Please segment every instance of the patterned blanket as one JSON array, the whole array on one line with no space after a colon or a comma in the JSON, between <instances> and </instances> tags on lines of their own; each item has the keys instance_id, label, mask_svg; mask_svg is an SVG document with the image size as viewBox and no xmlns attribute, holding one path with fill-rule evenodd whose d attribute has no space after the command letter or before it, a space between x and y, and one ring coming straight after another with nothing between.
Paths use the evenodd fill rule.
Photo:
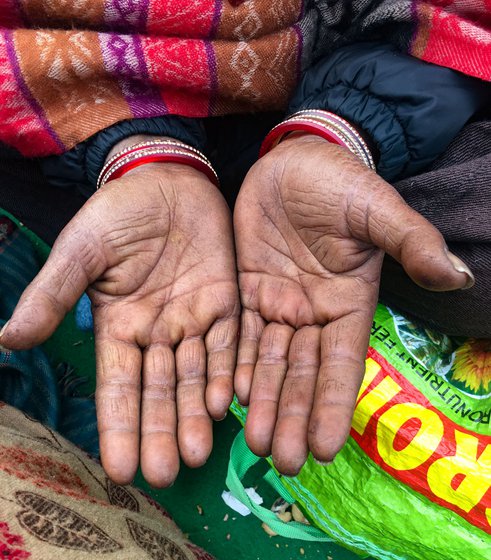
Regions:
<instances>
[{"instance_id":1,"label":"patterned blanket","mask_svg":"<svg viewBox=\"0 0 491 560\"><path fill-rule=\"evenodd\" d=\"M27 415L0 402L0 557L15 560L88 560L101 557L122 560L148 559L163 560L213 560L212 556L190 542L160 506L134 488L118 486L106 477L100 465L51 429L35 422Z\"/></svg>"},{"instance_id":2,"label":"patterned blanket","mask_svg":"<svg viewBox=\"0 0 491 560\"><path fill-rule=\"evenodd\" d=\"M230 113L279 109L284 107L302 71L318 58L349 42L365 40L390 40L402 50L427 61L446 66L486 80L491 79L491 0L435 0L431 1L385 0L125 0L0 0L0 141L15 147L27 157L62 153L102 129L120 120L174 114L191 117L202 117Z\"/></svg>"}]
</instances>

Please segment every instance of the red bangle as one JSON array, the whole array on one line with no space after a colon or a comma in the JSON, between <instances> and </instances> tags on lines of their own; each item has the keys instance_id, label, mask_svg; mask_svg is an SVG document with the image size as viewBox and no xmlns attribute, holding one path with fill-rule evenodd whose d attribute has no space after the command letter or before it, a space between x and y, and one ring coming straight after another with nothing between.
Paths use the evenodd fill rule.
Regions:
<instances>
[{"instance_id":1,"label":"red bangle","mask_svg":"<svg viewBox=\"0 0 491 560\"><path fill-rule=\"evenodd\" d=\"M175 150L187 152L191 152L197 155L202 159L206 159L204 155L198 150L179 141L173 140L151 140L149 141L145 141L129 147L117 153L105 163L100 173L101 177L105 175L108 169L118 164L118 162L129 157L133 154L138 154L138 153L148 149L155 150L161 149L162 151Z\"/></svg>"},{"instance_id":2,"label":"red bangle","mask_svg":"<svg viewBox=\"0 0 491 560\"><path fill-rule=\"evenodd\" d=\"M111 180L119 178L131 170L148 163L166 162L187 165L203 173L214 184L219 187L218 177L209 160L198 150L179 141L162 139L146 141L128 147L117 153L106 162L99 175L97 183L97 190Z\"/></svg>"},{"instance_id":3,"label":"red bangle","mask_svg":"<svg viewBox=\"0 0 491 560\"><path fill-rule=\"evenodd\" d=\"M105 177L104 183L121 177L131 170L143 165L150 163L158 163L162 162L177 163L189 166L203 173L215 186L219 187L219 181L217 176L212 167L208 165L203 161L190 153L182 153L176 152L168 153L162 152L157 154L143 155L121 165L111 173Z\"/></svg>"},{"instance_id":4,"label":"red bangle","mask_svg":"<svg viewBox=\"0 0 491 560\"><path fill-rule=\"evenodd\" d=\"M289 133L297 132L316 135L331 143L341 146L351 152L372 170L377 170L370 150L364 139L350 123L337 115L324 110L308 109L296 113L274 127L266 137L260 149L259 157L263 156L281 142Z\"/></svg>"},{"instance_id":5,"label":"red bangle","mask_svg":"<svg viewBox=\"0 0 491 560\"><path fill-rule=\"evenodd\" d=\"M287 120L274 127L268 134L264 140L260 148L259 157L263 157L268 152L278 144L287 133L292 132L301 131L319 136L330 142L344 147L349 149L349 146L336 134L328 129L323 125L314 121L296 118L295 120Z\"/></svg>"}]
</instances>

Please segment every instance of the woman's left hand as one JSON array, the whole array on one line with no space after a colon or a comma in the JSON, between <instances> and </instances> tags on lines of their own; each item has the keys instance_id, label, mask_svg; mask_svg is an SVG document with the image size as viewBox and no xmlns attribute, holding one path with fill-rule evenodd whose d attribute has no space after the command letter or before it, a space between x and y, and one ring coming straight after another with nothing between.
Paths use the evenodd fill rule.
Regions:
<instances>
[{"instance_id":1,"label":"woman's left hand","mask_svg":"<svg viewBox=\"0 0 491 560\"><path fill-rule=\"evenodd\" d=\"M249 405L245 437L252 451L263 456L271 454L278 470L287 475L297 474L310 450L318 461L330 462L343 445L348 435L357 396L364 372L366 354L373 315L377 301L384 250L399 261L414 281L426 288L439 291L469 287L472 282L470 273L463 272L465 265L447 252L443 237L430 223L406 205L395 189L370 170L348 151L314 136L290 138L279 145L254 165L243 183L235 208L234 219L240 292L243 308L235 386L240 402Z\"/></svg>"}]
</instances>

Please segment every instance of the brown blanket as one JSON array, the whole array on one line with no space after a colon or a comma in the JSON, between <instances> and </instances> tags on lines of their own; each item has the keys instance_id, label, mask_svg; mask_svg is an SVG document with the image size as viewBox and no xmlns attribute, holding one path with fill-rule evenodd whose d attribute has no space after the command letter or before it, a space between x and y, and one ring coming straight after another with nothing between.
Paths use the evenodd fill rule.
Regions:
<instances>
[{"instance_id":1,"label":"brown blanket","mask_svg":"<svg viewBox=\"0 0 491 560\"><path fill-rule=\"evenodd\" d=\"M15 409L0 402L0 557L15 560L92 560L96 557L129 560L148 558L155 560L213 560L211 556L188 541L161 507L134 488L117 486L108 479L99 465L68 441Z\"/></svg>"}]
</instances>

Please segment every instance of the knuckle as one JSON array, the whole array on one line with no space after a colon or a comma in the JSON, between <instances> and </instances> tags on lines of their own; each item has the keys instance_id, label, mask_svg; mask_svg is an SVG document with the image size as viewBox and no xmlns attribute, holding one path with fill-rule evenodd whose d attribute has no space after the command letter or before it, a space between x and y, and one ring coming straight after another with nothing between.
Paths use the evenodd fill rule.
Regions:
<instances>
[{"instance_id":1,"label":"knuckle","mask_svg":"<svg viewBox=\"0 0 491 560\"><path fill-rule=\"evenodd\" d=\"M144 385L143 392L143 398L147 400L152 400L172 402L175 400L176 393L175 388L175 384L164 384L152 383Z\"/></svg>"}]
</instances>

